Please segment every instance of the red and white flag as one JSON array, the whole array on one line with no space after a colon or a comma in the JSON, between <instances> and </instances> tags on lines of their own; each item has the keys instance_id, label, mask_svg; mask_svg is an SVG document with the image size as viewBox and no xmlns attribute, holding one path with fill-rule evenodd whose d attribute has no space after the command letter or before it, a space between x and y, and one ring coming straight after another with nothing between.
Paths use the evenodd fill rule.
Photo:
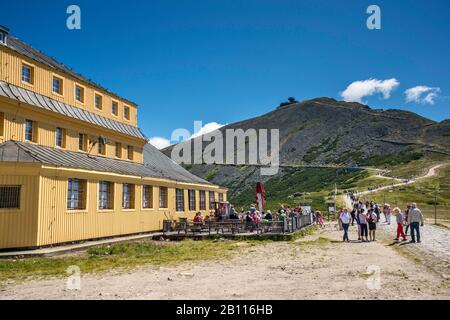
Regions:
<instances>
[{"instance_id":1,"label":"red and white flag","mask_svg":"<svg viewBox=\"0 0 450 320\"><path fill-rule=\"evenodd\" d=\"M265 211L264 210L264 202L265 190L263 185L259 182L257 182L256 189L256 198L258 209L261 212Z\"/></svg>"}]
</instances>

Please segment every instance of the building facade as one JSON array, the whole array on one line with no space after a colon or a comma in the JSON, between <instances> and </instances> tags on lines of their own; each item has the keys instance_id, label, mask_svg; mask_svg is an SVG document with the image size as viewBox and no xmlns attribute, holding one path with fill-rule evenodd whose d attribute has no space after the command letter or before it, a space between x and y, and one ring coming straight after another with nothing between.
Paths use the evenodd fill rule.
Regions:
<instances>
[{"instance_id":1,"label":"building facade","mask_svg":"<svg viewBox=\"0 0 450 320\"><path fill-rule=\"evenodd\" d=\"M150 144L137 126L138 108L136 104L115 94L75 72L11 35L8 29L0 26L0 249L37 247L93 239L161 230L163 219L192 218L197 211L208 215L214 207L213 202L226 200L226 190L193 175L173 162Z\"/></svg>"}]
</instances>

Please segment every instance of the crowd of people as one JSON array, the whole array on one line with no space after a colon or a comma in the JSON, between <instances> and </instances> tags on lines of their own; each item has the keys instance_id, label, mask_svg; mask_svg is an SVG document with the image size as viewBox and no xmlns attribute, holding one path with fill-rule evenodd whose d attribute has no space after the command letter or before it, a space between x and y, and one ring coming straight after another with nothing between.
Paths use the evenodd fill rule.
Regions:
<instances>
[{"instance_id":1,"label":"crowd of people","mask_svg":"<svg viewBox=\"0 0 450 320\"><path fill-rule=\"evenodd\" d=\"M261 224L261 223L273 221L284 221L288 218L291 218L295 216L307 215L310 212L304 212L300 205L294 207L286 206L280 204L278 211L273 212L270 210L265 211L261 211L257 210L256 205L252 204L247 211L243 207L238 212L233 205L230 206L229 215L225 218L228 220L243 221L249 228L253 229ZM193 223L201 223L206 222L212 217L216 217L220 222L223 218L221 215L216 213L205 217L205 218L202 217L201 212L197 212L193 219Z\"/></svg>"},{"instance_id":2,"label":"crowd of people","mask_svg":"<svg viewBox=\"0 0 450 320\"><path fill-rule=\"evenodd\" d=\"M353 207L350 212L345 208L341 208L337 213L336 217L338 222L339 229L344 231L343 238L343 242L350 242L349 235L349 230L350 226L357 225L358 240L364 242L376 241L376 234L377 226L380 222L383 214L386 225L390 225L394 215L397 227L395 241L406 241L409 230L411 237L410 243L421 243L420 227L424 225L424 220L423 215L416 203L412 203L403 211L397 207L391 210L391 206L387 203L381 206L373 201L364 202L355 197L353 194L349 194ZM323 217L321 221L316 219L318 224L323 225ZM319 216L322 214L319 211Z\"/></svg>"}]
</instances>

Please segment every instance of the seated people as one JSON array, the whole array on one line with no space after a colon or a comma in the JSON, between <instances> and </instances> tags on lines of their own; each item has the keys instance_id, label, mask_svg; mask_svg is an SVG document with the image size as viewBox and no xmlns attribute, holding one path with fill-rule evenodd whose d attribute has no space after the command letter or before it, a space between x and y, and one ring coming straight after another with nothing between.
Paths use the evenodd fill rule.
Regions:
<instances>
[{"instance_id":1,"label":"seated people","mask_svg":"<svg viewBox=\"0 0 450 320\"><path fill-rule=\"evenodd\" d=\"M197 212L193 220L195 223L199 223L203 222L203 219L201 215L201 212Z\"/></svg>"}]
</instances>

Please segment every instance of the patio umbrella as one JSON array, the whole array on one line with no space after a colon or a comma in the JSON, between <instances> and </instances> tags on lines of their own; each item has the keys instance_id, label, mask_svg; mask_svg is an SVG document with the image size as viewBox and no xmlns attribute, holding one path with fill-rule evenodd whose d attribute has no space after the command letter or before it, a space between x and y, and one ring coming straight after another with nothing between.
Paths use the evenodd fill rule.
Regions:
<instances>
[{"instance_id":1,"label":"patio umbrella","mask_svg":"<svg viewBox=\"0 0 450 320\"><path fill-rule=\"evenodd\" d=\"M259 211L262 212L264 211L264 200L265 190L263 185L259 182L257 182L256 187L256 199Z\"/></svg>"}]
</instances>

